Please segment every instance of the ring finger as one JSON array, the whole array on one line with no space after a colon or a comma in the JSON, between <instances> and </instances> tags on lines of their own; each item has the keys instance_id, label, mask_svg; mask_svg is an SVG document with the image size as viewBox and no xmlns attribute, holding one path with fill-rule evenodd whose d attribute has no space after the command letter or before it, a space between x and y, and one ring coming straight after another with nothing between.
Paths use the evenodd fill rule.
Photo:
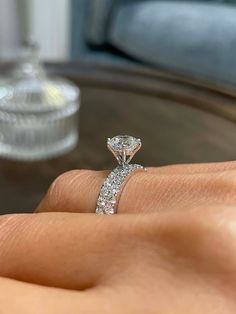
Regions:
<instances>
[{"instance_id":1,"label":"ring finger","mask_svg":"<svg viewBox=\"0 0 236 314\"><path fill-rule=\"evenodd\" d=\"M149 168L146 172L140 171L131 175L127 180L119 201L118 208L119 213L154 212L179 208L188 208L189 206L214 205L225 204L226 199L229 205L235 204L235 176L234 171L235 163L216 163L216 164L173 166L169 167ZM107 171L101 171L75 170L64 174L55 180L48 192L46 196L37 208L37 212L47 212L51 211L66 212L94 213L100 189L108 173Z\"/></svg>"}]
</instances>

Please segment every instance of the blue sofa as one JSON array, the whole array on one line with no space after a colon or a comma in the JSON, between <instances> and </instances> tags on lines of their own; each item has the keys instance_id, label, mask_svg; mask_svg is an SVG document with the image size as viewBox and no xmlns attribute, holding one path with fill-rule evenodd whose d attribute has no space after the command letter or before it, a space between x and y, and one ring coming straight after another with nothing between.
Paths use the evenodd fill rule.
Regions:
<instances>
[{"instance_id":1,"label":"blue sofa","mask_svg":"<svg viewBox=\"0 0 236 314\"><path fill-rule=\"evenodd\" d=\"M72 58L76 60L85 58L95 60L99 62L110 62L144 64L153 68L184 77L217 85L235 88L236 84L236 1L193 1L129 0L72 0Z\"/></svg>"}]
</instances>

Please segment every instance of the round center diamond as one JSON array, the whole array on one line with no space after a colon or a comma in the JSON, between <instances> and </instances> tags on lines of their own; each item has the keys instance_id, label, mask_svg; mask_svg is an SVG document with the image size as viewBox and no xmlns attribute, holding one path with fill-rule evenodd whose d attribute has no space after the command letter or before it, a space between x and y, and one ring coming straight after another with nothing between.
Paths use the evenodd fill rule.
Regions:
<instances>
[{"instance_id":1,"label":"round center diamond","mask_svg":"<svg viewBox=\"0 0 236 314\"><path fill-rule=\"evenodd\" d=\"M119 136L113 137L113 138L108 140L108 145L114 152L121 153L124 146L125 146L127 154L130 155L134 152L135 152L137 148L141 145L141 140L134 137L126 135L121 135Z\"/></svg>"}]
</instances>

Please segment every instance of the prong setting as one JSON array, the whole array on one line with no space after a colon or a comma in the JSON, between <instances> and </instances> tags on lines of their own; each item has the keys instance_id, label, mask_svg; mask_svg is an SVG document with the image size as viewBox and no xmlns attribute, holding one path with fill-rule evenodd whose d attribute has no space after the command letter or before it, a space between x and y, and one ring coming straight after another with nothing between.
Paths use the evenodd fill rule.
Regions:
<instances>
[{"instance_id":1,"label":"prong setting","mask_svg":"<svg viewBox=\"0 0 236 314\"><path fill-rule=\"evenodd\" d=\"M107 142L107 146L108 148L113 154L117 160L119 164L120 165L124 164L128 164L136 153L141 147L141 140L131 136L125 135L122 135L111 138L108 138Z\"/></svg>"}]
</instances>

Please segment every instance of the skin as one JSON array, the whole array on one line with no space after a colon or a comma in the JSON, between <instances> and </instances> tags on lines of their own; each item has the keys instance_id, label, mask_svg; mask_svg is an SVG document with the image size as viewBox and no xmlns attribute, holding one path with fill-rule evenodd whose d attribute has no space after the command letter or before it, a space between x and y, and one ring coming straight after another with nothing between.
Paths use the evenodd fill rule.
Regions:
<instances>
[{"instance_id":1,"label":"skin","mask_svg":"<svg viewBox=\"0 0 236 314\"><path fill-rule=\"evenodd\" d=\"M119 202L119 215L103 216L94 214L98 194L107 172L84 171L78 170L69 172L56 179L34 214L8 215L0 217L0 314L32 313L57 314L78 313L149 314L198 314L227 314L236 313L236 162L225 163L185 165L151 168L136 173L130 177L125 186Z\"/></svg>"}]
</instances>

